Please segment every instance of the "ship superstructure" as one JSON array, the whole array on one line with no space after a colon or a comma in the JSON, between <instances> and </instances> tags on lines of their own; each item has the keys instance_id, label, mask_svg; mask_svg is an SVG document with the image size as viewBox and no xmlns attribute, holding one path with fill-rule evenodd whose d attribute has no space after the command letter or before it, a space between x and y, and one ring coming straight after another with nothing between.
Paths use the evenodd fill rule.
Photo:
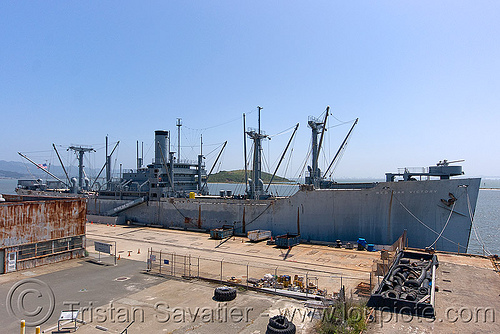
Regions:
<instances>
[{"instance_id":1,"label":"ship superstructure","mask_svg":"<svg viewBox=\"0 0 500 334\"><path fill-rule=\"evenodd\" d=\"M145 167L141 167L142 157L137 157L138 165L138 169L125 171L120 179L112 181L108 181L108 185L105 190L100 190L100 196L137 197L145 196L152 200L159 198L172 197L188 197L190 192L195 192L204 195L207 191L204 182L207 175L202 154L198 155L198 161L180 160L175 157L175 152L169 150L170 144L170 131L158 130L155 133L155 154L153 162Z\"/></svg>"}]
</instances>

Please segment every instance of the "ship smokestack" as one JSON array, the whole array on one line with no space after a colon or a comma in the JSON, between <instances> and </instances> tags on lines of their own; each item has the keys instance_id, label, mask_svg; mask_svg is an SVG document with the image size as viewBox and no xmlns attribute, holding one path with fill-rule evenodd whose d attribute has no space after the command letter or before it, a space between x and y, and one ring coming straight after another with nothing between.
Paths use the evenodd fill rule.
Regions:
<instances>
[{"instance_id":1,"label":"ship smokestack","mask_svg":"<svg viewBox=\"0 0 500 334\"><path fill-rule=\"evenodd\" d=\"M167 159L169 150L168 152L167 140L169 136L169 131L158 130L156 131L155 132L155 159L154 163L157 165L161 165L163 162L167 163L167 161L163 161L163 159Z\"/></svg>"}]
</instances>

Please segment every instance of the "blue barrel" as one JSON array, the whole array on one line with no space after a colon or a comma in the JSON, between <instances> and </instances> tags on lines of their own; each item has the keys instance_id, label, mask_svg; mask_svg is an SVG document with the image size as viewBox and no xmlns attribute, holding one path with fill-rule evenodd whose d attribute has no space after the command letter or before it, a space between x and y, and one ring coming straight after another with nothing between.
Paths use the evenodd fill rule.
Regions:
<instances>
[{"instance_id":1,"label":"blue barrel","mask_svg":"<svg viewBox=\"0 0 500 334\"><path fill-rule=\"evenodd\" d=\"M363 238L358 238L357 244L358 242L358 244L364 246L362 247L366 247L367 243L365 239Z\"/></svg>"},{"instance_id":2,"label":"blue barrel","mask_svg":"<svg viewBox=\"0 0 500 334\"><path fill-rule=\"evenodd\" d=\"M373 252L374 250L375 252L375 245L373 244L368 244L367 247L367 251Z\"/></svg>"},{"instance_id":3,"label":"blue barrel","mask_svg":"<svg viewBox=\"0 0 500 334\"><path fill-rule=\"evenodd\" d=\"M365 250L365 247L367 243L365 239L363 238L358 238L357 245L357 249L360 251Z\"/></svg>"}]
</instances>

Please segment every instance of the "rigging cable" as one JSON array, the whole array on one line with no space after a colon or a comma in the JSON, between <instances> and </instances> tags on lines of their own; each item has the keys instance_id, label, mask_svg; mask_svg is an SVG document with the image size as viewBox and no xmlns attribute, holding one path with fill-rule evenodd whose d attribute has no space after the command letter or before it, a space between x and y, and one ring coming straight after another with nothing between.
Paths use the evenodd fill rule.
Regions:
<instances>
[{"instance_id":1,"label":"rigging cable","mask_svg":"<svg viewBox=\"0 0 500 334\"><path fill-rule=\"evenodd\" d=\"M267 137L272 138L291 132L296 126L297 125L293 125L293 126L278 133L273 135L270 135Z\"/></svg>"},{"instance_id":2,"label":"rigging cable","mask_svg":"<svg viewBox=\"0 0 500 334\"><path fill-rule=\"evenodd\" d=\"M197 128L192 128L185 126L184 126L186 129L203 132L204 131L210 129L211 129L225 125L229 124L236 121L240 121L242 117L243 116L239 116L239 117L225 122L217 125L211 126L205 128L195 129ZM253 109L249 112L246 113L246 115L248 115L256 111L258 109L254 108L256 109Z\"/></svg>"},{"instance_id":3,"label":"rigging cable","mask_svg":"<svg viewBox=\"0 0 500 334\"><path fill-rule=\"evenodd\" d=\"M393 195L394 197L403 208L416 220L425 227L437 235L439 235L440 234L423 222L410 211L399 199L396 195ZM458 246L466 249L466 247L455 242L456 241L451 240L446 237L442 236L442 238Z\"/></svg>"},{"instance_id":4,"label":"rigging cable","mask_svg":"<svg viewBox=\"0 0 500 334\"><path fill-rule=\"evenodd\" d=\"M337 124L327 127L327 129L331 129L332 128L341 126L347 124L352 124L356 119L351 120L349 121L343 122L339 120L336 118L336 119L341 123ZM335 118L335 116L331 116Z\"/></svg>"},{"instance_id":5,"label":"rigging cable","mask_svg":"<svg viewBox=\"0 0 500 334\"><path fill-rule=\"evenodd\" d=\"M448 224L453 213L456 204L456 200L453 204L452 209L451 207L450 213L446 222L442 230L436 239L429 247L430 248L432 248L436 243L442 235Z\"/></svg>"},{"instance_id":6,"label":"rigging cable","mask_svg":"<svg viewBox=\"0 0 500 334\"><path fill-rule=\"evenodd\" d=\"M474 217L472 213L472 209L471 207L469 195L466 186L467 202L468 210L470 219L471 221L471 225L474 231L475 236L477 240L483 248L483 252L484 250L489 255L493 255L486 247L484 242L480 236L477 231L477 227L475 225L474 221Z\"/></svg>"},{"instance_id":7,"label":"rigging cable","mask_svg":"<svg viewBox=\"0 0 500 334\"><path fill-rule=\"evenodd\" d=\"M33 178L33 179L37 180L36 178L31 171L25 162L23 160L23 163L26 168L28 172Z\"/></svg>"},{"instance_id":8,"label":"rigging cable","mask_svg":"<svg viewBox=\"0 0 500 334\"><path fill-rule=\"evenodd\" d=\"M350 140L350 136L346 141L344 146L342 148L337 159L337 160L334 165L331 171L328 176L328 177L330 180L333 174L337 168L340 161L343 157L346 150L346 148Z\"/></svg>"},{"instance_id":9,"label":"rigging cable","mask_svg":"<svg viewBox=\"0 0 500 334\"><path fill-rule=\"evenodd\" d=\"M247 227L254 222L270 208L274 203L274 201L271 201L265 209L258 215L248 223L245 224L245 227Z\"/></svg>"},{"instance_id":10,"label":"rigging cable","mask_svg":"<svg viewBox=\"0 0 500 334\"><path fill-rule=\"evenodd\" d=\"M309 146L308 152L300 166L302 166L300 170L299 168L295 174L294 173L294 178L297 179L301 178L304 172L308 162L310 156L312 152L312 138L310 138L308 148Z\"/></svg>"}]
</instances>

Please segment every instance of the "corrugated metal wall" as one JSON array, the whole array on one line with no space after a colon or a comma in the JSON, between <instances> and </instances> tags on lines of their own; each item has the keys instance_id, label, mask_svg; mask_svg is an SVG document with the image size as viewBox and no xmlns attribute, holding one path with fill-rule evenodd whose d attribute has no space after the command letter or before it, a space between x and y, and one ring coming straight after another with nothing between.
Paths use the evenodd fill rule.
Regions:
<instances>
[{"instance_id":1,"label":"corrugated metal wall","mask_svg":"<svg viewBox=\"0 0 500 334\"><path fill-rule=\"evenodd\" d=\"M27 201L17 196L8 197L4 196L7 201L0 203L0 249L19 245L46 241L85 234L86 212L86 201L84 198L31 200Z\"/></svg>"}]
</instances>

